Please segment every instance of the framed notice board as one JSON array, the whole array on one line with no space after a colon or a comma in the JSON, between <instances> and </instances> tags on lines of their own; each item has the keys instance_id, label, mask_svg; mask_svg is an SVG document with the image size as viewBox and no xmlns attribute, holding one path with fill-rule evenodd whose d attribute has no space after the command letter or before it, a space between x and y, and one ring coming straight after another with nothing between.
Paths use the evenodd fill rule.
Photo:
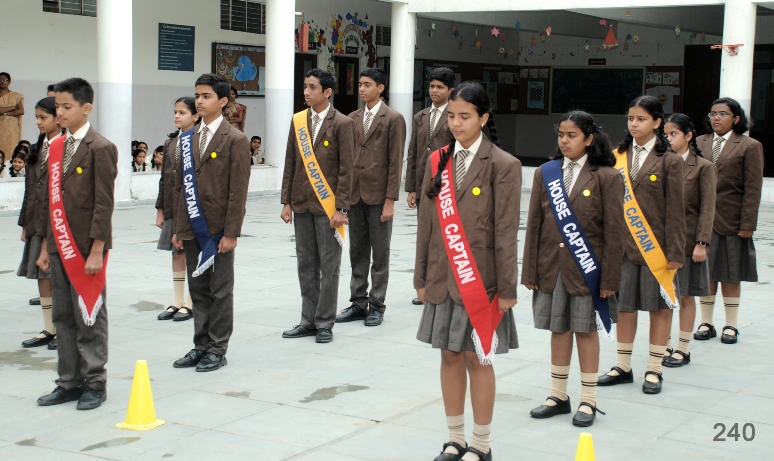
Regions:
<instances>
[{"instance_id":1,"label":"framed notice board","mask_svg":"<svg viewBox=\"0 0 774 461\"><path fill-rule=\"evenodd\" d=\"M585 68L552 68L550 98L550 113L555 114L561 114L574 110L582 110L595 115L624 115L631 100L643 94L644 88L645 71L644 67L620 68Z\"/></svg>"},{"instance_id":2,"label":"framed notice board","mask_svg":"<svg viewBox=\"0 0 774 461\"><path fill-rule=\"evenodd\" d=\"M237 89L238 96L265 96L265 48L258 46L240 45L217 43L212 43L212 72L226 79L230 85Z\"/></svg>"},{"instance_id":3,"label":"framed notice board","mask_svg":"<svg viewBox=\"0 0 774 461\"><path fill-rule=\"evenodd\" d=\"M194 71L195 27L193 26L159 23L158 36L158 61L157 66L158 70L187 71Z\"/></svg>"}]
</instances>

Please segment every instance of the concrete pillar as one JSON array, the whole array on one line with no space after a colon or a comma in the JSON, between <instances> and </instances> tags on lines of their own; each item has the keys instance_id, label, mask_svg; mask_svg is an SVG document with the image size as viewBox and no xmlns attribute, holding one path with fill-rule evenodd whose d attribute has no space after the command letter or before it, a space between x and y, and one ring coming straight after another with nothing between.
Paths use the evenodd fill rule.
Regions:
<instances>
[{"instance_id":1,"label":"concrete pillar","mask_svg":"<svg viewBox=\"0 0 774 461\"><path fill-rule=\"evenodd\" d=\"M390 59L389 106L403 115L407 124L407 138L406 147L411 136L412 120L414 114L413 105L414 62L415 52L416 20L416 14L409 12L407 3L393 2L392 6L391 35L391 54Z\"/></svg>"},{"instance_id":2,"label":"concrete pillar","mask_svg":"<svg viewBox=\"0 0 774 461\"><path fill-rule=\"evenodd\" d=\"M295 0L266 0L266 52L265 133L263 146L266 163L277 166L277 180L281 181L288 136L293 113L295 44L294 31L296 26ZM276 188L282 187L280 181Z\"/></svg>"},{"instance_id":3,"label":"concrete pillar","mask_svg":"<svg viewBox=\"0 0 774 461\"><path fill-rule=\"evenodd\" d=\"M751 103L753 71L753 57L755 42L755 34L757 5L750 0L725 0L723 44L745 44L738 49L738 55L734 56L729 55L726 51L722 51L720 85L720 97L730 97L736 99L749 117Z\"/></svg>"},{"instance_id":4,"label":"concrete pillar","mask_svg":"<svg viewBox=\"0 0 774 461\"><path fill-rule=\"evenodd\" d=\"M97 70L96 99L95 103L97 116L95 127L100 133L117 146L119 152L118 163L118 174L115 187L116 206L131 205L131 154L130 150L132 126L132 96L133 22L132 18L133 0L97 0Z\"/></svg>"}]
</instances>

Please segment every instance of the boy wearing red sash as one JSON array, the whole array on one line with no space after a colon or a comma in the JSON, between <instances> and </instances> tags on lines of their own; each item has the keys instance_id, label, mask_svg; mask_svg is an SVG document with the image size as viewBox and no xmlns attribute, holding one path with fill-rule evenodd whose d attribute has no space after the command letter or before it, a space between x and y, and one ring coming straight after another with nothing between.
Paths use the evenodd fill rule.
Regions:
<instances>
[{"instance_id":1,"label":"boy wearing red sash","mask_svg":"<svg viewBox=\"0 0 774 461\"><path fill-rule=\"evenodd\" d=\"M108 357L108 324L106 304L105 270L107 263L107 253L112 243L112 220L118 151L115 145L96 132L87 121L92 108L94 92L89 82L79 78L72 78L55 84L57 115L61 127L66 129L66 135L57 139L50 145L48 162L49 176L47 238L38 260L38 266L45 270L50 269L53 288L53 322L57 330L58 372L57 386L53 392L38 399L38 405L47 406L78 400L77 409L87 410L99 407L106 398L106 364Z\"/></svg>"}]
</instances>

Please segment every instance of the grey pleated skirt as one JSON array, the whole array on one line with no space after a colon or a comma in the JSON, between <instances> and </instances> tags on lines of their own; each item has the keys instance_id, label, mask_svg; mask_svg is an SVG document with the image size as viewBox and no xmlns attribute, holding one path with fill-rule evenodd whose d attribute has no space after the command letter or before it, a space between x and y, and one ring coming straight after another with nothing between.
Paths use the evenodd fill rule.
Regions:
<instances>
[{"instance_id":1,"label":"grey pleated skirt","mask_svg":"<svg viewBox=\"0 0 774 461\"><path fill-rule=\"evenodd\" d=\"M722 236L713 231L711 238L708 258L710 278L712 282L730 283L751 282L758 282L756 255L753 238L743 239L737 235L727 236Z\"/></svg>"},{"instance_id":2,"label":"grey pleated skirt","mask_svg":"<svg viewBox=\"0 0 774 461\"><path fill-rule=\"evenodd\" d=\"M173 251L182 254L183 250L179 250L172 245L171 240L174 234L174 230L173 219L166 219L163 224L157 245L157 249L162 250L169 251Z\"/></svg>"},{"instance_id":3,"label":"grey pleated skirt","mask_svg":"<svg viewBox=\"0 0 774 461\"><path fill-rule=\"evenodd\" d=\"M640 266L633 263L629 260L626 254L624 254L621 272L621 280L620 289L618 297L618 311L623 312L648 311L657 311L660 309L669 309L669 307L662 298L660 292L660 286L655 277L646 265ZM680 291L677 273L673 281L675 288L675 295L679 303Z\"/></svg>"},{"instance_id":4,"label":"grey pleated skirt","mask_svg":"<svg viewBox=\"0 0 774 461\"><path fill-rule=\"evenodd\" d=\"M679 288L681 296L710 296L710 291L709 264L707 259L703 262L698 263L693 261L692 256L686 256L683 267L678 270Z\"/></svg>"},{"instance_id":5,"label":"grey pleated skirt","mask_svg":"<svg viewBox=\"0 0 774 461\"><path fill-rule=\"evenodd\" d=\"M549 330L553 333L563 333L569 331L576 333L589 333L597 330L595 310L592 295L572 295L567 292L560 273L559 273L554 291L550 293L545 293L538 290L533 291L533 298L532 302L534 325L537 329ZM614 296L609 299L610 313L613 324L618 322L617 300Z\"/></svg>"},{"instance_id":6,"label":"grey pleated skirt","mask_svg":"<svg viewBox=\"0 0 774 461\"><path fill-rule=\"evenodd\" d=\"M44 271L37 266L36 262L40 255L43 238L37 235L27 238L25 244L23 252L23 257L17 273L18 276L36 280L46 279L50 279L50 271Z\"/></svg>"},{"instance_id":7,"label":"grey pleated skirt","mask_svg":"<svg viewBox=\"0 0 774 461\"><path fill-rule=\"evenodd\" d=\"M435 348L450 350L454 352L468 351L475 352L475 347L471 336L472 332L472 326L464 306L453 301L449 295L441 304L426 303L421 317L417 335L418 340L430 344ZM516 327L512 310L509 310L502 318L496 330L498 338L498 346L495 354L507 353L510 349L518 348L518 341Z\"/></svg>"}]
</instances>

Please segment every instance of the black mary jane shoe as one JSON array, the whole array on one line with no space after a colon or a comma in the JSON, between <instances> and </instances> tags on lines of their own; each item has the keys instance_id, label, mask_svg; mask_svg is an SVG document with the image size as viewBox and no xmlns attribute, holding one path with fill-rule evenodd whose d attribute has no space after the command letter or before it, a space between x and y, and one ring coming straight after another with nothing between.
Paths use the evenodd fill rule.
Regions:
<instances>
[{"instance_id":1,"label":"black mary jane shoe","mask_svg":"<svg viewBox=\"0 0 774 461\"><path fill-rule=\"evenodd\" d=\"M626 372L617 366L611 367L611 371L617 371L619 375L614 376L607 374L602 375L598 377L598 386L611 386L621 384L633 383L633 371Z\"/></svg>"},{"instance_id":2,"label":"black mary jane shoe","mask_svg":"<svg viewBox=\"0 0 774 461\"><path fill-rule=\"evenodd\" d=\"M442 451L439 456L435 457L433 461L460 461L462 457L466 452L467 448L460 445L454 442L448 442L443 445ZM447 453L445 452L448 447L454 447L458 452L458 454Z\"/></svg>"},{"instance_id":3,"label":"black mary jane shoe","mask_svg":"<svg viewBox=\"0 0 774 461\"><path fill-rule=\"evenodd\" d=\"M177 313L175 313L172 319L176 322L189 320L193 317L192 308L186 307L184 306L179 309Z\"/></svg>"},{"instance_id":4,"label":"black mary jane shoe","mask_svg":"<svg viewBox=\"0 0 774 461\"><path fill-rule=\"evenodd\" d=\"M341 311L339 315L336 316L335 323L343 323L355 321L361 321L366 319L368 315L368 311L354 304Z\"/></svg>"},{"instance_id":5,"label":"black mary jane shoe","mask_svg":"<svg viewBox=\"0 0 774 461\"><path fill-rule=\"evenodd\" d=\"M181 309L174 306L169 306L166 310L159 314L157 317L158 320L169 320L173 319L174 315Z\"/></svg>"},{"instance_id":6,"label":"black mary jane shoe","mask_svg":"<svg viewBox=\"0 0 774 461\"><path fill-rule=\"evenodd\" d=\"M717 336L716 330L712 324L702 323L692 337L696 340L706 341ZM707 330L701 330L700 328L704 326L707 327Z\"/></svg>"},{"instance_id":7,"label":"black mary jane shoe","mask_svg":"<svg viewBox=\"0 0 774 461\"><path fill-rule=\"evenodd\" d=\"M40 297L35 297L37 298L32 298L28 301L29 305L41 305Z\"/></svg>"},{"instance_id":8,"label":"black mary jane shoe","mask_svg":"<svg viewBox=\"0 0 774 461\"><path fill-rule=\"evenodd\" d=\"M674 351L672 348L667 348L665 351L665 353L662 359L662 365L665 365L666 359L667 359L673 355Z\"/></svg>"},{"instance_id":9,"label":"black mary jane shoe","mask_svg":"<svg viewBox=\"0 0 774 461\"><path fill-rule=\"evenodd\" d=\"M415 305L423 305L423 304L418 298L414 298L412 301L412 304Z\"/></svg>"},{"instance_id":10,"label":"black mary jane shoe","mask_svg":"<svg viewBox=\"0 0 774 461\"><path fill-rule=\"evenodd\" d=\"M661 362L664 366L672 368L677 368L686 365L691 361L690 357L690 353L685 353L679 350L674 353L678 354L682 357L678 359L673 355L669 356L671 357L667 357Z\"/></svg>"},{"instance_id":11,"label":"black mary jane shoe","mask_svg":"<svg viewBox=\"0 0 774 461\"><path fill-rule=\"evenodd\" d=\"M47 349L50 350L57 350L57 341L56 337L48 344Z\"/></svg>"},{"instance_id":12,"label":"black mary jane shoe","mask_svg":"<svg viewBox=\"0 0 774 461\"><path fill-rule=\"evenodd\" d=\"M55 339L55 335L44 330L39 334L44 335L42 338L37 336L22 342L22 347L27 348L32 348L37 347L44 346L51 343Z\"/></svg>"},{"instance_id":13,"label":"black mary jane shoe","mask_svg":"<svg viewBox=\"0 0 774 461\"><path fill-rule=\"evenodd\" d=\"M283 332L282 337L285 338L297 338L310 336L314 336L318 333L316 329L311 329L304 327L300 325L296 325L291 329Z\"/></svg>"},{"instance_id":14,"label":"black mary jane shoe","mask_svg":"<svg viewBox=\"0 0 774 461\"><path fill-rule=\"evenodd\" d=\"M569 414L571 411L570 399L562 400L554 396L550 396L546 399L554 401L557 405L542 405L530 411L530 416L534 418L541 419L551 418L556 415L563 414Z\"/></svg>"},{"instance_id":15,"label":"black mary jane shoe","mask_svg":"<svg viewBox=\"0 0 774 461\"><path fill-rule=\"evenodd\" d=\"M77 404L76 409L81 410L91 410L100 407L106 399L106 390L96 390L84 385L84 391Z\"/></svg>"},{"instance_id":16,"label":"black mary jane shoe","mask_svg":"<svg viewBox=\"0 0 774 461\"><path fill-rule=\"evenodd\" d=\"M658 377L658 382L654 383L649 381L645 379L642 389L643 393L648 394L658 394L661 392L663 379L662 374L651 371L646 371L645 378L651 374Z\"/></svg>"},{"instance_id":17,"label":"black mary jane shoe","mask_svg":"<svg viewBox=\"0 0 774 461\"><path fill-rule=\"evenodd\" d=\"M736 344L738 340L739 330L734 327L730 326L726 326L722 328L721 342L725 344ZM730 335L725 333L726 330L731 330L735 332L735 335Z\"/></svg>"},{"instance_id":18,"label":"black mary jane shoe","mask_svg":"<svg viewBox=\"0 0 774 461\"><path fill-rule=\"evenodd\" d=\"M173 364L174 368L189 368L197 366L198 364L204 357L206 352L202 350L193 349L182 358L177 360Z\"/></svg>"},{"instance_id":19,"label":"black mary jane shoe","mask_svg":"<svg viewBox=\"0 0 774 461\"><path fill-rule=\"evenodd\" d=\"M224 355L208 352L204 356L199 362L196 367L196 372L208 372L215 371L227 365L227 359Z\"/></svg>"},{"instance_id":20,"label":"black mary jane shoe","mask_svg":"<svg viewBox=\"0 0 774 461\"><path fill-rule=\"evenodd\" d=\"M368 315L364 321L364 325L369 327L373 326L377 326L381 325L383 321L384 313L380 311L374 309L370 309Z\"/></svg>"},{"instance_id":21,"label":"black mary jane shoe","mask_svg":"<svg viewBox=\"0 0 774 461\"><path fill-rule=\"evenodd\" d=\"M603 415L605 415L605 413L594 406L586 402L581 402L579 409L574 416L572 422L574 426L581 427L588 427L592 425L595 419L597 411L598 412ZM580 407L586 406L592 409L592 413L590 414L580 411Z\"/></svg>"},{"instance_id":22,"label":"black mary jane shoe","mask_svg":"<svg viewBox=\"0 0 774 461\"><path fill-rule=\"evenodd\" d=\"M489 452L485 454L478 450L472 447L468 447L467 451L465 452L470 453L472 453L478 456L479 460L480 461L492 461L492 452L491 447L489 451Z\"/></svg>"}]
</instances>

